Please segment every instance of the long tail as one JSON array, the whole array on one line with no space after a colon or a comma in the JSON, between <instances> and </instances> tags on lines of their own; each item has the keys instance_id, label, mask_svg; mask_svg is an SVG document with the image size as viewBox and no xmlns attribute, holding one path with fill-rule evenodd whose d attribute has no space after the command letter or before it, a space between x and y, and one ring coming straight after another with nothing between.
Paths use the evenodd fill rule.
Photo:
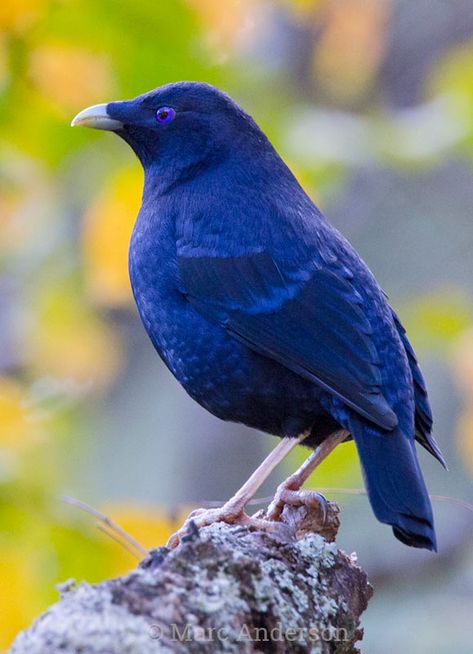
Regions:
<instances>
[{"instance_id":1,"label":"long tail","mask_svg":"<svg viewBox=\"0 0 473 654\"><path fill-rule=\"evenodd\" d=\"M376 516L380 521L391 525L395 536L404 543L410 546L436 551L437 547L431 504L417 458L414 441L406 437L399 427L388 433L384 433L353 418L351 429L361 461L370 502Z\"/></svg>"},{"instance_id":2,"label":"long tail","mask_svg":"<svg viewBox=\"0 0 473 654\"><path fill-rule=\"evenodd\" d=\"M432 434L432 426L433 422L431 409L427 393L426 385L413 348L409 341L405 330L397 314L391 309L394 321L407 355L414 383L415 411L416 440L439 461L444 468L448 469L442 453Z\"/></svg>"}]
</instances>

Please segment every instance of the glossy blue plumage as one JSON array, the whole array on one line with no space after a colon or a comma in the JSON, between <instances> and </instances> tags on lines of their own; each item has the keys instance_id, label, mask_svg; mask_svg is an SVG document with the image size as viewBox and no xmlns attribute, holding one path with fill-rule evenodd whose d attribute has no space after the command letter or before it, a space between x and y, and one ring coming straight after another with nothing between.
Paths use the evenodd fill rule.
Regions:
<instances>
[{"instance_id":1,"label":"glossy blue plumage","mask_svg":"<svg viewBox=\"0 0 473 654\"><path fill-rule=\"evenodd\" d=\"M130 274L136 303L146 329L163 360L192 397L218 417L243 423L271 433L288 436L312 428L312 446L341 426L350 431L358 449L373 510L380 520L392 525L396 536L409 545L436 549L432 512L415 451L414 437L440 460L444 461L430 433L432 421L424 382L406 334L370 271L349 244L320 213L251 118L223 93L205 84L181 83L163 87L129 102L108 104L109 115L125 123L120 135L132 146L146 169L143 201L130 245ZM155 124L155 110L163 105L176 111L175 120L165 125Z\"/></svg>"}]
</instances>

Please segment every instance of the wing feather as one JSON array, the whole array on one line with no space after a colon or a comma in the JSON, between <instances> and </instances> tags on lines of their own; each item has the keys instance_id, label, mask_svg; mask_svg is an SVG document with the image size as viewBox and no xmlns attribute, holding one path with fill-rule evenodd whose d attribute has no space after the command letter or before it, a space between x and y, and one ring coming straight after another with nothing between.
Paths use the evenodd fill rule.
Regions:
<instances>
[{"instance_id":1,"label":"wing feather","mask_svg":"<svg viewBox=\"0 0 473 654\"><path fill-rule=\"evenodd\" d=\"M383 396L380 363L376 349L371 338L371 326L363 311L361 298L351 284L350 276L325 267L310 265L301 267L275 261L266 251L260 251L237 257L203 256L178 256L182 289L196 309L209 320L220 323L234 337L261 354L275 360L303 377L312 381L341 399L359 414L381 427L390 430L396 426L398 419Z\"/></svg>"}]
</instances>

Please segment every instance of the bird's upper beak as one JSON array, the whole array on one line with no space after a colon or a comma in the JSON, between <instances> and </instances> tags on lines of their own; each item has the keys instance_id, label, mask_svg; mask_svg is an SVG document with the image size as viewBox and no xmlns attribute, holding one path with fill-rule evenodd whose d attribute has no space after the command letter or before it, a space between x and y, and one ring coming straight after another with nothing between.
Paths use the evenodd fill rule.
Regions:
<instances>
[{"instance_id":1,"label":"bird's upper beak","mask_svg":"<svg viewBox=\"0 0 473 654\"><path fill-rule=\"evenodd\" d=\"M107 111L108 104L98 104L87 108L78 113L71 122L71 126L80 126L109 131L117 131L123 128L123 123L119 120L112 118Z\"/></svg>"}]
</instances>

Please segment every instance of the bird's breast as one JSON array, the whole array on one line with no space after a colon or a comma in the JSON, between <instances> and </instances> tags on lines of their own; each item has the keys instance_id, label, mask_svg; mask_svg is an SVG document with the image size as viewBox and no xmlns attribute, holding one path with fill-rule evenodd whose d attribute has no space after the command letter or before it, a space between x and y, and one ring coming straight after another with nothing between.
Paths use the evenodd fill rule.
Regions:
<instances>
[{"instance_id":1,"label":"bird's breast","mask_svg":"<svg viewBox=\"0 0 473 654\"><path fill-rule=\"evenodd\" d=\"M176 247L171 228L167 230L163 220L160 231L150 229L139 217L130 242L129 261L130 279L137 308L145 329L159 354L167 366L178 380L195 399L205 405L209 399L221 408L228 404L227 397L231 385L239 385L239 393L244 393L245 379L243 346L228 336L223 328L208 321L196 312L180 289L176 257ZM217 412L216 408L207 406L210 411Z\"/></svg>"}]
</instances>

